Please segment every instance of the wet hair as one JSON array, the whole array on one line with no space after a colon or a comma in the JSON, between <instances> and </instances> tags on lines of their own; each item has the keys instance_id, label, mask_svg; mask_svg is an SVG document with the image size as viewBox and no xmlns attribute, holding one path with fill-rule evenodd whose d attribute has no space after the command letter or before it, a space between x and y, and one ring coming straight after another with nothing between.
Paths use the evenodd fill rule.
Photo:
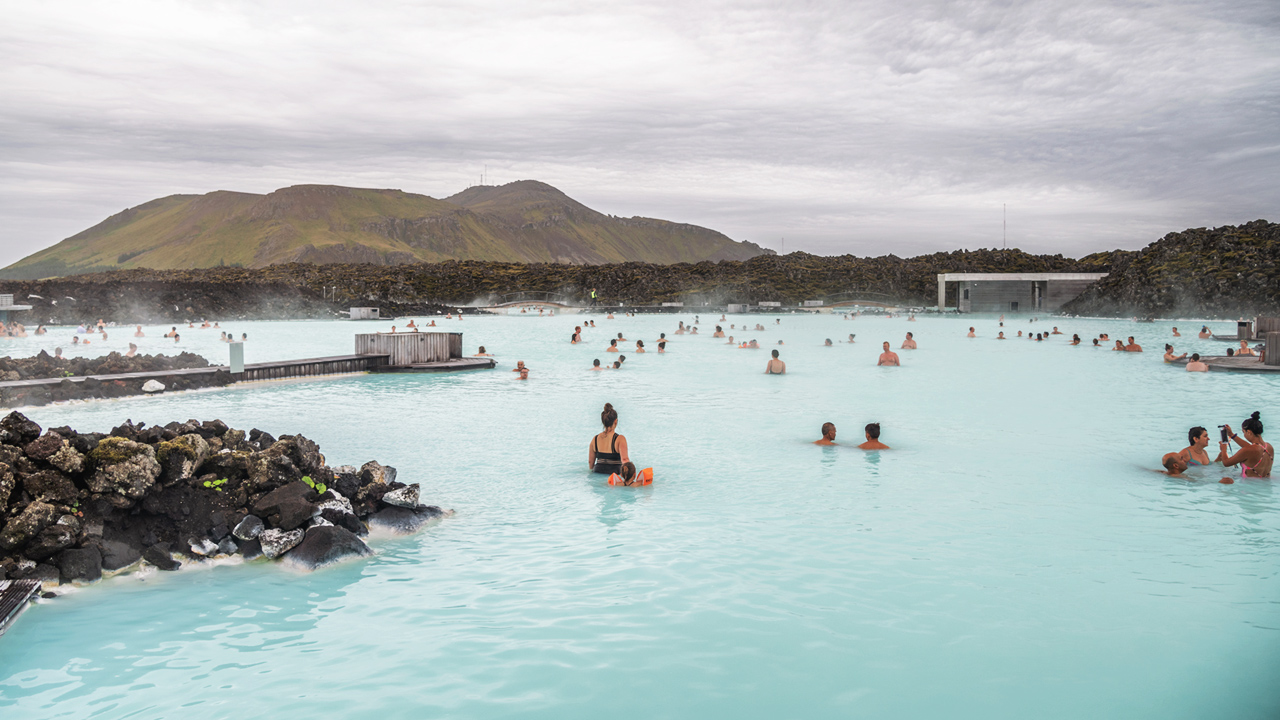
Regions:
<instances>
[{"instance_id":1,"label":"wet hair","mask_svg":"<svg viewBox=\"0 0 1280 720\"><path fill-rule=\"evenodd\" d=\"M598 359L594 359L593 362L593 367L599 367L600 365L600 360Z\"/></svg>"},{"instance_id":2,"label":"wet hair","mask_svg":"<svg viewBox=\"0 0 1280 720\"><path fill-rule=\"evenodd\" d=\"M771 353L773 358L775 358L775 359L779 357L779 353L775 348Z\"/></svg>"},{"instance_id":3,"label":"wet hair","mask_svg":"<svg viewBox=\"0 0 1280 720\"><path fill-rule=\"evenodd\" d=\"M665 349L665 341L660 341L657 346L661 349Z\"/></svg>"},{"instance_id":4,"label":"wet hair","mask_svg":"<svg viewBox=\"0 0 1280 720\"><path fill-rule=\"evenodd\" d=\"M1193 353L1191 356L1191 360L1194 361L1199 361L1200 357L1198 353Z\"/></svg>"},{"instance_id":5,"label":"wet hair","mask_svg":"<svg viewBox=\"0 0 1280 720\"><path fill-rule=\"evenodd\" d=\"M477 350L481 353L484 353L485 351L485 347L483 346L479 346L479 350Z\"/></svg>"},{"instance_id":6,"label":"wet hair","mask_svg":"<svg viewBox=\"0 0 1280 720\"><path fill-rule=\"evenodd\" d=\"M614 425L618 421L618 416L612 405L610 403L606 403L602 412L601 417L602 424L606 429Z\"/></svg>"},{"instance_id":7,"label":"wet hair","mask_svg":"<svg viewBox=\"0 0 1280 720\"><path fill-rule=\"evenodd\" d=\"M620 470L621 470L620 475L624 481L629 481L636 477L636 469L634 463L629 461L622 464Z\"/></svg>"},{"instance_id":8,"label":"wet hair","mask_svg":"<svg viewBox=\"0 0 1280 720\"><path fill-rule=\"evenodd\" d=\"M642 348L644 347L644 344L642 340L637 340L637 347Z\"/></svg>"},{"instance_id":9,"label":"wet hair","mask_svg":"<svg viewBox=\"0 0 1280 720\"><path fill-rule=\"evenodd\" d=\"M619 340L623 339L623 334L619 332L617 335L617 337Z\"/></svg>"},{"instance_id":10,"label":"wet hair","mask_svg":"<svg viewBox=\"0 0 1280 720\"><path fill-rule=\"evenodd\" d=\"M828 431L834 431L835 427L833 423L829 422L825 422L821 427L821 433L824 438L828 435Z\"/></svg>"},{"instance_id":11,"label":"wet hair","mask_svg":"<svg viewBox=\"0 0 1280 720\"><path fill-rule=\"evenodd\" d=\"M873 440L877 440L880 435L880 427L879 423L869 423L864 428L868 437Z\"/></svg>"},{"instance_id":12,"label":"wet hair","mask_svg":"<svg viewBox=\"0 0 1280 720\"><path fill-rule=\"evenodd\" d=\"M1207 432L1206 428L1199 426L1194 426L1188 432L1189 445L1194 445L1196 439Z\"/></svg>"},{"instance_id":13,"label":"wet hair","mask_svg":"<svg viewBox=\"0 0 1280 720\"><path fill-rule=\"evenodd\" d=\"M1255 435L1260 436L1263 434L1263 425L1260 419L1260 412L1255 412L1241 423L1242 430L1253 432Z\"/></svg>"},{"instance_id":14,"label":"wet hair","mask_svg":"<svg viewBox=\"0 0 1280 720\"><path fill-rule=\"evenodd\" d=\"M611 339L610 345L611 347L616 346L618 341L615 339Z\"/></svg>"},{"instance_id":15,"label":"wet hair","mask_svg":"<svg viewBox=\"0 0 1280 720\"><path fill-rule=\"evenodd\" d=\"M615 369L619 369L621 366L621 362L617 361L615 361L612 366Z\"/></svg>"},{"instance_id":16,"label":"wet hair","mask_svg":"<svg viewBox=\"0 0 1280 720\"><path fill-rule=\"evenodd\" d=\"M1234 349L1229 347L1226 351L1227 356L1229 357L1233 357L1234 355Z\"/></svg>"}]
</instances>

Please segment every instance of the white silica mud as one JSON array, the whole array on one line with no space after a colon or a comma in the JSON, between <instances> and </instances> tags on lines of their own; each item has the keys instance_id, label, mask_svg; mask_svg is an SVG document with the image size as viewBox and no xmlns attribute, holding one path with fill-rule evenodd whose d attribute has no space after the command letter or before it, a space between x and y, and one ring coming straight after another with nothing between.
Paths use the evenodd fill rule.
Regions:
<instances>
[{"instance_id":1,"label":"white silica mud","mask_svg":"<svg viewBox=\"0 0 1280 720\"><path fill-rule=\"evenodd\" d=\"M318 443L333 466L376 459L419 488L421 502L457 511L412 535L371 535L372 555L301 574L267 562L229 563L186 572L117 577L35 606L0 640L0 714L12 718L119 717L337 716L354 718L521 717L1273 718L1280 715L1275 679L1280 647L1280 503L1272 480L1241 479L1238 471L1209 466L1176 480L1157 473L1162 454L1186 447L1188 427L1239 423L1253 411L1280 438L1280 376L1188 372L1160 361L1165 341L1182 351L1221 354L1227 345L1194 337L1201 323L1008 317L1001 342L995 316L843 319L840 315L700 316L698 336L673 335L686 314L607 319L602 315L473 317L439 324L498 357L496 370L434 375L365 375L24 409L39 424L103 432L124 421L222 420L232 427L306 436ZM390 329L388 322L222 323L225 330L248 333L246 362L349 354L355 333ZM655 468L650 487L612 487L587 469L587 449L606 401L613 404L637 466ZM225 363L217 330L186 330L182 347ZM57 327L35 343L4 339L0 353L33 353L70 335ZM626 360L622 370L589 371L619 332ZM868 453L856 448L866 423L879 422L890 450ZM1090 346L1102 332L1144 345L1141 355ZM761 350L739 349L711 336L717 323L738 340L758 340ZM903 359L901 368L875 366L886 339ZM163 327L147 327L142 352L163 351ZM823 422L837 425L837 447L815 447ZM772 348L787 362L786 376L763 374ZM1064 333L1039 342L1015 336L1056 326ZM582 345L569 345L574 326L593 319ZM510 371L520 359L532 370L527 381ZM920 348L896 350L909 330Z\"/></svg>"}]
</instances>

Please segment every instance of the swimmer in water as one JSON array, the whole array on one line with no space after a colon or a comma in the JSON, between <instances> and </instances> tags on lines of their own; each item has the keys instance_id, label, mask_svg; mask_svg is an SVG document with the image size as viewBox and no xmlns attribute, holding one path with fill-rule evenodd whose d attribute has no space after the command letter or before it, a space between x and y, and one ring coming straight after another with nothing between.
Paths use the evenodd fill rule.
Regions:
<instances>
[{"instance_id":1,"label":"swimmer in water","mask_svg":"<svg viewBox=\"0 0 1280 720\"><path fill-rule=\"evenodd\" d=\"M620 361L616 361L611 365L611 369L620 369L621 367L621 363Z\"/></svg>"},{"instance_id":2,"label":"swimmer in water","mask_svg":"<svg viewBox=\"0 0 1280 720\"><path fill-rule=\"evenodd\" d=\"M1188 464L1179 452L1171 452L1165 454L1162 458L1161 463L1164 468L1161 472L1170 477L1183 477L1183 472L1187 469Z\"/></svg>"},{"instance_id":3,"label":"swimmer in water","mask_svg":"<svg viewBox=\"0 0 1280 720\"><path fill-rule=\"evenodd\" d=\"M725 333L720 325L715 325L715 331L712 336L714 338L721 338L725 337Z\"/></svg>"},{"instance_id":4,"label":"swimmer in water","mask_svg":"<svg viewBox=\"0 0 1280 720\"><path fill-rule=\"evenodd\" d=\"M1208 372L1209 369L1206 363L1202 362L1198 353L1193 353L1186 367L1187 372Z\"/></svg>"},{"instance_id":5,"label":"swimmer in water","mask_svg":"<svg viewBox=\"0 0 1280 720\"><path fill-rule=\"evenodd\" d=\"M904 341L900 349L917 349L917 345L913 338L913 334L910 332L908 332Z\"/></svg>"},{"instance_id":6,"label":"swimmer in water","mask_svg":"<svg viewBox=\"0 0 1280 720\"><path fill-rule=\"evenodd\" d=\"M1055 335L1059 335L1063 334L1063 333L1059 331L1057 326L1054 326L1051 333L1049 334Z\"/></svg>"},{"instance_id":7,"label":"swimmer in water","mask_svg":"<svg viewBox=\"0 0 1280 720\"><path fill-rule=\"evenodd\" d=\"M180 335L175 333L173 336L174 341L175 339L175 344L179 342L180 340Z\"/></svg>"},{"instance_id":8,"label":"swimmer in water","mask_svg":"<svg viewBox=\"0 0 1280 720\"><path fill-rule=\"evenodd\" d=\"M134 337L139 337L137 338L146 337L143 331L141 325L137 325ZM36 334L42 334L38 329Z\"/></svg>"},{"instance_id":9,"label":"swimmer in water","mask_svg":"<svg viewBox=\"0 0 1280 720\"><path fill-rule=\"evenodd\" d=\"M1177 327L1173 327L1172 330L1172 335L1175 337L1181 337Z\"/></svg>"},{"instance_id":10,"label":"swimmer in water","mask_svg":"<svg viewBox=\"0 0 1280 720\"><path fill-rule=\"evenodd\" d=\"M665 345L667 344L663 341L657 344L658 348L658 354L665 354Z\"/></svg>"},{"instance_id":11,"label":"swimmer in water","mask_svg":"<svg viewBox=\"0 0 1280 720\"><path fill-rule=\"evenodd\" d=\"M630 461L626 438L617 433L618 415L611 404L606 403L600 419L605 430L593 437L589 445L588 464L595 473L607 475L620 472L623 464Z\"/></svg>"},{"instance_id":12,"label":"swimmer in water","mask_svg":"<svg viewBox=\"0 0 1280 720\"><path fill-rule=\"evenodd\" d=\"M606 348L606 352L619 352L617 345L618 341L616 339L610 341L610 344L608 348Z\"/></svg>"},{"instance_id":13,"label":"swimmer in water","mask_svg":"<svg viewBox=\"0 0 1280 720\"><path fill-rule=\"evenodd\" d=\"M478 351L475 357L492 357L492 355L487 353L484 346L479 346Z\"/></svg>"},{"instance_id":14,"label":"swimmer in water","mask_svg":"<svg viewBox=\"0 0 1280 720\"><path fill-rule=\"evenodd\" d=\"M1043 341L1042 333L1036 333L1035 338L1035 342L1039 342Z\"/></svg>"},{"instance_id":15,"label":"swimmer in water","mask_svg":"<svg viewBox=\"0 0 1280 720\"><path fill-rule=\"evenodd\" d=\"M1100 347L1100 343L1099 339L1096 338L1092 340L1093 346L1094 348Z\"/></svg>"},{"instance_id":16,"label":"swimmer in water","mask_svg":"<svg viewBox=\"0 0 1280 720\"><path fill-rule=\"evenodd\" d=\"M765 374L786 374L786 366L784 362L779 359L779 353L776 349L771 351L772 356L766 366Z\"/></svg>"},{"instance_id":17,"label":"swimmer in water","mask_svg":"<svg viewBox=\"0 0 1280 720\"><path fill-rule=\"evenodd\" d=\"M1165 348L1166 351L1163 357L1164 362L1169 363L1175 362L1183 359L1187 357L1186 353L1174 356L1174 347L1170 344L1166 344Z\"/></svg>"},{"instance_id":18,"label":"swimmer in water","mask_svg":"<svg viewBox=\"0 0 1280 720\"><path fill-rule=\"evenodd\" d=\"M1256 355L1249 346L1247 340L1240 340L1240 348L1234 353L1238 356L1251 356Z\"/></svg>"},{"instance_id":19,"label":"swimmer in water","mask_svg":"<svg viewBox=\"0 0 1280 720\"><path fill-rule=\"evenodd\" d=\"M1208 329L1207 324L1200 329L1198 336L1201 339L1207 339L1212 337L1212 333Z\"/></svg>"},{"instance_id":20,"label":"swimmer in water","mask_svg":"<svg viewBox=\"0 0 1280 720\"><path fill-rule=\"evenodd\" d=\"M644 347L644 344L642 340L636 340L636 346L635 353L645 353L646 351Z\"/></svg>"},{"instance_id":21,"label":"swimmer in water","mask_svg":"<svg viewBox=\"0 0 1280 720\"><path fill-rule=\"evenodd\" d=\"M1125 352L1126 350L1123 342L1119 340L1115 340L1115 346L1111 349L1114 351L1118 351Z\"/></svg>"},{"instance_id":22,"label":"swimmer in water","mask_svg":"<svg viewBox=\"0 0 1280 720\"><path fill-rule=\"evenodd\" d=\"M969 329L967 336L969 338L975 338L976 336L975 332L975 328L971 326Z\"/></svg>"},{"instance_id":23,"label":"swimmer in water","mask_svg":"<svg viewBox=\"0 0 1280 720\"><path fill-rule=\"evenodd\" d=\"M1139 353L1143 352L1142 347L1136 343L1133 336L1128 336L1128 344L1123 348L1127 352L1134 352Z\"/></svg>"},{"instance_id":24,"label":"swimmer in water","mask_svg":"<svg viewBox=\"0 0 1280 720\"><path fill-rule=\"evenodd\" d=\"M620 342L626 342L627 340L623 335L622 333L618 333L617 336L617 341Z\"/></svg>"},{"instance_id":25,"label":"swimmer in water","mask_svg":"<svg viewBox=\"0 0 1280 720\"><path fill-rule=\"evenodd\" d=\"M604 369L601 365L600 359L593 359L593 367L589 370L596 371L601 371Z\"/></svg>"},{"instance_id":26,"label":"swimmer in water","mask_svg":"<svg viewBox=\"0 0 1280 720\"><path fill-rule=\"evenodd\" d=\"M900 360L896 353L891 351L889 343L887 341L883 343L883 351L878 360L877 366L900 366Z\"/></svg>"},{"instance_id":27,"label":"swimmer in water","mask_svg":"<svg viewBox=\"0 0 1280 720\"><path fill-rule=\"evenodd\" d=\"M824 344L825 347L831 347L833 346L833 342L830 338L826 338ZM781 341L778 342L781 344Z\"/></svg>"},{"instance_id":28,"label":"swimmer in water","mask_svg":"<svg viewBox=\"0 0 1280 720\"><path fill-rule=\"evenodd\" d=\"M1073 334L1073 338L1069 345L1076 346L1081 345L1081 339L1078 334Z\"/></svg>"},{"instance_id":29,"label":"swimmer in water","mask_svg":"<svg viewBox=\"0 0 1280 720\"><path fill-rule=\"evenodd\" d=\"M1021 330L1017 331L1017 337L1021 338L1022 336L1023 338L1023 334Z\"/></svg>"},{"instance_id":30,"label":"swimmer in water","mask_svg":"<svg viewBox=\"0 0 1280 720\"><path fill-rule=\"evenodd\" d=\"M752 349L759 349L759 345L757 340L753 339L748 343L748 347Z\"/></svg>"},{"instance_id":31,"label":"swimmer in water","mask_svg":"<svg viewBox=\"0 0 1280 720\"><path fill-rule=\"evenodd\" d=\"M1004 334L1003 331L1000 331L996 339L1001 340L1007 339L1006 338Z\"/></svg>"},{"instance_id":32,"label":"swimmer in water","mask_svg":"<svg viewBox=\"0 0 1280 720\"><path fill-rule=\"evenodd\" d=\"M521 368L519 372L518 380L529 380L529 368Z\"/></svg>"},{"instance_id":33,"label":"swimmer in water","mask_svg":"<svg viewBox=\"0 0 1280 720\"><path fill-rule=\"evenodd\" d=\"M812 444L824 446L833 446L838 444L834 442L836 436L836 428L834 424L830 422L826 422L821 427L822 437Z\"/></svg>"},{"instance_id":34,"label":"swimmer in water","mask_svg":"<svg viewBox=\"0 0 1280 720\"><path fill-rule=\"evenodd\" d=\"M858 448L864 450L886 450L892 448L879 441L881 431L879 423L870 423L864 427L866 442L858 445Z\"/></svg>"},{"instance_id":35,"label":"swimmer in water","mask_svg":"<svg viewBox=\"0 0 1280 720\"><path fill-rule=\"evenodd\" d=\"M733 336L728 336L726 344L733 345L735 344L735 340Z\"/></svg>"},{"instance_id":36,"label":"swimmer in water","mask_svg":"<svg viewBox=\"0 0 1280 720\"><path fill-rule=\"evenodd\" d=\"M660 343L667 342L667 337L666 339L665 333L660 333L660 335L657 341L656 342Z\"/></svg>"},{"instance_id":37,"label":"swimmer in water","mask_svg":"<svg viewBox=\"0 0 1280 720\"><path fill-rule=\"evenodd\" d=\"M855 335L850 333L849 338L846 342L848 344L855 344Z\"/></svg>"},{"instance_id":38,"label":"swimmer in water","mask_svg":"<svg viewBox=\"0 0 1280 720\"><path fill-rule=\"evenodd\" d=\"M1274 457L1274 447L1262 439L1263 429L1259 412L1255 412L1241 423L1244 438L1234 434L1228 424L1223 427L1229 438L1234 440L1242 448L1234 455L1228 456L1230 445L1226 443L1220 443L1220 452L1218 458L1226 468L1240 464L1243 478L1270 478Z\"/></svg>"},{"instance_id":39,"label":"swimmer in water","mask_svg":"<svg viewBox=\"0 0 1280 720\"><path fill-rule=\"evenodd\" d=\"M129 348L124 357L134 357L137 352L137 345L133 343L128 343Z\"/></svg>"},{"instance_id":40,"label":"swimmer in water","mask_svg":"<svg viewBox=\"0 0 1280 720\"><path fill-rule=\"evenodd\" d=\"M511 372L517 372L526 371L525 363L523 360L517 361L516 367Z\"/></svg>"},{"instance_id":41,"label":"swimmer in water","mask_svg":"<svg viewBox=\"0 0 1280 720\"><path fill-rule=\"evenodd\" d=\"M1197 426L1191 428L1188 433L1189 446L1181 451L1184 460L1188 465L1201 466L1209 465L1212 461L1206 450L1210 437L1206 428Z\"/></svg>"}]
</instances>

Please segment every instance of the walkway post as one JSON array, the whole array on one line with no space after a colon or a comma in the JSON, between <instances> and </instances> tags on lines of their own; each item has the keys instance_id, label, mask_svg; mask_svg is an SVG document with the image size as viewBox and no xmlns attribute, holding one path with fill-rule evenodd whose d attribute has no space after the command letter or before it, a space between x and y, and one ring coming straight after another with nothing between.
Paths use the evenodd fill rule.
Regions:
<instances>
[{"instance_id":1,"label":"walkway post","mask_svg":"<svg viewBox=\"0 0 1280 720\"><path fill-rule=\"evenodd\" d=\"M240 374L244 373L244 349L243 342L236 341L229 343L230 356L229 369L232 374Z\"/></svg>"},{"instance_id":2,"label":"walkway post","mask_svg":"<svg viewBox=\"0 0 1280 720\"><path fill-rule=\"evenodd\" d=\"M943 274L938 274L938 296L937 309L940 313L944 311L945 307L946 286L945 275Z\"/></svg>"}]
</instances>

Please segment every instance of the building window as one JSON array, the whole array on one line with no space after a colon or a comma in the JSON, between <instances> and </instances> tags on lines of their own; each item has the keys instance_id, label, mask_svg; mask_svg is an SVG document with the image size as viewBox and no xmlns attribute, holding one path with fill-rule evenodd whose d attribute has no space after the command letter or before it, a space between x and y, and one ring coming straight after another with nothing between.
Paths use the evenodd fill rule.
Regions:
<instances>
[{"instance_id":1,"label":"building window","mask_svg":"<svg viewBox=\"0 0 1280 720\"><path fill-rule=\"evenodd\" d=\"M1015 301L1010 301L1010 312L1017 312L1019 309L1019 302Z\"/></svg>"},{"instance_id":2,"label":"building window","mask_svg":"<svg viewBox=\"0 0 1280 720\"><path fill-rule=\"evenodd\" d=\"M970 298L970 292L969 288L964 288L962 291L964 300L969 300Z\"/></svg>"}]
</instances>

